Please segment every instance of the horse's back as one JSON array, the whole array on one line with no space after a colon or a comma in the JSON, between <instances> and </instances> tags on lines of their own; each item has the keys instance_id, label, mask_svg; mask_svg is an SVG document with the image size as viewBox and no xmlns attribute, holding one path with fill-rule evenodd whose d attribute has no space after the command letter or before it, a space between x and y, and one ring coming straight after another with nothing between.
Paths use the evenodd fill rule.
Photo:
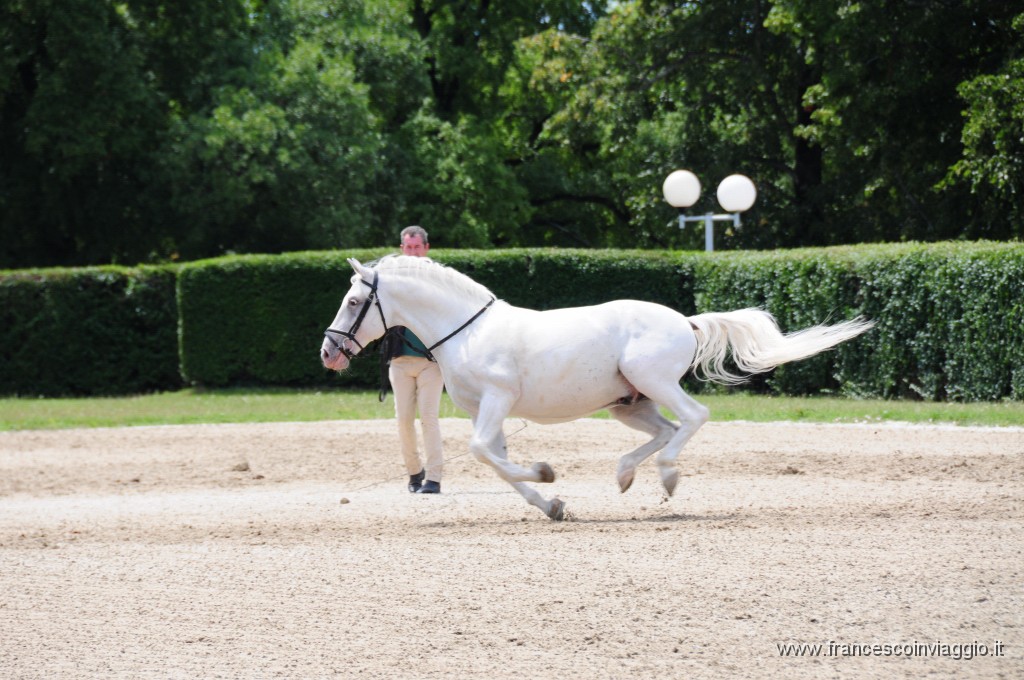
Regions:
<instances>
[{"instance_id":1,"label":"horse's back","mask_svg":"<svg viewBox=\"0 0 1024 680\"><path fill-rule=\"evenodd\" d=\"M635 300L617 300L597 305L540 311L512 308L503 331L520 338L524 348L538 348L546 352L555 347L583 345L594 350L601 348L618 353L633 340L662 338L667 342L673 342L689 332L689 325L685 316L663 305Z\"/></svg>"},{"instance_id":2,"label":"horse's back","mask_svg":"<svg viewBox=\"0 0 1024 680\"><path fill-rule=\"evenodd\" d=\"M524 322L537 325L541 328L559 327L584 322L588 326L599 326L601 330L625 327L647 326L651 324L662 326L684 319L683 315L663 305L645 301L622 299L590 306L570 307L539 311L513 307L520 315Z\"/></svg>"}]
</instances>

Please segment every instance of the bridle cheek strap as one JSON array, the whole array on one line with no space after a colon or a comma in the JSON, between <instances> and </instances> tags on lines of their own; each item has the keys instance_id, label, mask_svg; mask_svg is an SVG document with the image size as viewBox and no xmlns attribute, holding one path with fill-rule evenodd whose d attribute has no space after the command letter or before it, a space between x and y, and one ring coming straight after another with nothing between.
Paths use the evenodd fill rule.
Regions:
<instances>
[{"instance_id":1,"label":"bridle cheek strap","mask_svg":"<svg viewBox=\"0 0 1024 680\"><path fill-rule=\"evenodd\" d=\"M385 333L389 330L381 307L377 290L378 275L375 271L372 283L367 283L364 278L360 280L371 289L359 313L348 331L330 328L323 332L325 336L337 350L341 352L351 361L357 353L352 351L347 347L335 341L331 334L335 334L354 343L361 351L365 348L355 337L371 305L376 305Z\"/></svg>"}]
</instances>

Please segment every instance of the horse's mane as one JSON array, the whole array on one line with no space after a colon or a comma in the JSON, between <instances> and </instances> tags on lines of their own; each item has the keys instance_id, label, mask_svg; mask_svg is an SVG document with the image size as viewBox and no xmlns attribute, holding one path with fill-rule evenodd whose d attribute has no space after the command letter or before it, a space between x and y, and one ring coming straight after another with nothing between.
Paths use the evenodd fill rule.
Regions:
<instances>
[{"instance_id":1,"label":"horse's mane","mask_svg":"<svg viewBox=\"0 0 1024 680\"><path fill-rule=\"evenodd\" d=\"M410 272L415 277L433 281L454 292L479 297L496 297L488 288L456 270L425 257L394 255L389 255L367 265L381 272L394 271Z\"/></svg>"}]
</instances>

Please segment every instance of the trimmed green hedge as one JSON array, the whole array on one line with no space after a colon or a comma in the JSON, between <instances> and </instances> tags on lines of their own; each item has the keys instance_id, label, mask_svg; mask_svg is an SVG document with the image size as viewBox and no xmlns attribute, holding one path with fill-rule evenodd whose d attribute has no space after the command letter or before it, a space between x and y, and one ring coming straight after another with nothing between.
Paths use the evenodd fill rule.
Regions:
<instances>
[{"instance_id":1,"label":"trimmed green hedge","mask_svg":"<svg viewBox=\"0 0 1024 680\"><path fill-rule=\"evenodd\" d=\"M179 374L174 267L101 268L29 270L0 273L0 393L38 396L109 395L181 388L183 383Z\"/></svg>"},{"instance_id":2,"label":"trimmed green hedge","mask_svg":"<svg viewBox=\"0 0 1024 680\"><path fill-rule=\"evenodd\" d=\"M1017 244L975 243L946 243L929 245L911 244L736 253L696 260L694 276L698 312L760 305L776 315L784 329L793 330L824 321L863 315L876 321L876 327L866 336L812 359L780 367L762 382L772 391L789 394L813 394L820 390L871 397L969 401L1024 398L1024 246Z\"/></svg>"},{"instance_id":3,"label":"trimmed green hedge","mask_svg":"<svg viewBox=\"0 0 1024 680\"><path fill-rule=\"evenodd\" d=\"M837 393L858 396L966 401L1024 398L1024 245L984 242L880 245L764 252L677 252L516 249L497 251L431 251L437 260L466 273L512 304L539 309L592 304L623 298L650 300L690 313L760 306L775 314L785 331L864 314L878 323L870 333L823 355L785 366L750 381L749 390L789 394ZM53 270L0 273L2 316L0 392L27 394L112 394L176 388L184 382L196 385L355 385L374 388L380 382L376 352L355 359L350 370L339 375L322 369L318 355L323 329L332 321L352 273L347 256L367 262L392 250L378 250L298 253L276 256L235 256L186 264L176 268Z\"/></svg>"},{"instance_id":4,"label":"trimmed green hedge","mask_svg":"<svg viewBox=\"0 0 1024 680\"><path fill-rule=\"evenodd\" d=\"M380 381L376 353L370 351L356 359L348 372L330 375L320 364L319 352L323 331L334 318L353 273L345 258L353 256L366 262L390 251L378 250L353 252L301 253L273 256L232 256L183 265L178 278L179 332L182 374L189 383L207 386L247 385L372 385Z\"/></svg>"}]
</instances>

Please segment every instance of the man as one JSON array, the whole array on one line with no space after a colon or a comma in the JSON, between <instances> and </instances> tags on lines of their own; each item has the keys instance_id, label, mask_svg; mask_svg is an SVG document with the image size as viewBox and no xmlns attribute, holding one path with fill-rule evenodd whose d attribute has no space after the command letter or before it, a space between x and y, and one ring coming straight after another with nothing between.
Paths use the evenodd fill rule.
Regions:
<instances>
[{"instance_id":1,"label":"man","mask_svg":"<svg viewBox=\"0 0 1024 680\"><path fill-rule=\"evenodd\" d=\"M394 393L395 409L402 455L409 475L408 490L413 493L439 494L443 463L442 442L439 423L439 405L444 383L438 364L426 357L426 347L411 331L403 327L397 327L391 331L399 335L390 342L392 349L388 375ZM430 249L427 232L419 226L411 226L401 230L400 239L402 255L425 257ZM426 464L422 464L417 448L415 420L418 407Z\"/></svg>"}]
</instances>

